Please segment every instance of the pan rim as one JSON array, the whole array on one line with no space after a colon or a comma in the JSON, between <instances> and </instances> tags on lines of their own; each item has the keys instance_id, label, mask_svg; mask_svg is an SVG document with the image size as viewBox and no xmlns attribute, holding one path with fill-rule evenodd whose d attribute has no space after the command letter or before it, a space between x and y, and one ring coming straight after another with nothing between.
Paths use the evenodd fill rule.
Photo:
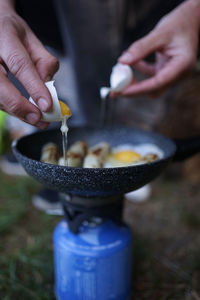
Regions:
<instances>
[{"instance_id":1,"label":"pan rim","mask_svg":"<svg viewBox=\"0 0 200 300\"><path fill-rule=\"evenodd\" d=\"M31 133L33 134L26 135L12 142L12 148L14 152L15 154L15 152L23 158L24 158L41 165L42 166L54 166L54 168L67 171L86 172L86 173L91 172L98 173L96 172L101 172L112 173L118 170L124 171L143 166L150 166L158 164L163 161L170 160L172 160L174 155L175 155L177 147L175 143L169 138L157 132L134 127L122 126L117 125L116 128L121 130L125 129L132 130L146 134L150 134L158 138L162 138L163 139L171 145L170 145L172 149L168 155L166 154L165 153L163 157L152 162L132 165L126 166L112 167L90 168L76 167L62 166L54 164L45 163L35 159L31 158L24 154L22 154L18 148L19 143L20 143L25 139L28 137L33 136L38 134L39 133L37 132ZM87 129L97 129L97 130L101 129L101 128L97 128L90 126L73 126L72 129L82 129L80 130ZM52 128L54 129L49 129L42 131L38 132L41 134L45 134L47 132L52 132L56 131L60 132L58 128ZM102 128L103 130L107 130L115 128L114 126L111 127L109 126Z\"/></svg>"}]
</instances>

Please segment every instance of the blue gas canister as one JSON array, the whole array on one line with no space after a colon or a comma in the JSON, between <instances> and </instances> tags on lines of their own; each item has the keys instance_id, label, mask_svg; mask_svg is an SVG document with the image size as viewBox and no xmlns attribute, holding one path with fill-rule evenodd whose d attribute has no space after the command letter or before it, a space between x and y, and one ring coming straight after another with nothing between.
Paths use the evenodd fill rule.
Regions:
<instances>
[{"instance_id":1,"label":"blue gas canister","mask_svg":"<svg viewBox=\"0 0 200 300\"><path fill-rule=\"evenodd\" d=\"M93 218L91 221L83 223L80 228L79 233L75 234L70 231L65 220L61 221L56 227L54 233L54 251L55 273L55 293L58 300L129 300L131 293L132 254L132 235L130 230L126 225L120 226L109 220L103 220L99 218Z\"/></svg>"}]
</instances>

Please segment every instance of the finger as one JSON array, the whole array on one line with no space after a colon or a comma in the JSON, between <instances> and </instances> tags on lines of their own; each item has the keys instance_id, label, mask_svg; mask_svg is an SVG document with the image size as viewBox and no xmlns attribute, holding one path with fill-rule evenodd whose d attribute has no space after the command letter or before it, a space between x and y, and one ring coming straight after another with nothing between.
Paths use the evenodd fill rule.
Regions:
<instances>
[{"instance_id":1,"label":"finger","mask_svg":"<svg viewBox=\"0 0 200 300\"><path fill-rule=\"evenodd\" d=\"M48 128L49 124L49 123L42 121L41 121L37 122L37 123L33 125L34 124L30 124L32 125L39 129L43 130ZM29 124L31 123L27 122L26 118L24 121L24 119L20 119L24 122Z\"/></svg>"},{"instance_id":2,"label":"finger","mask_svg":"<svg viewBox=\"0 0 200 300\"><path fill-rule=\"evenodd\" d=\"M1 104L1 98L0 101L0 106L3 110L8 112L8 110L10 114L14 114L17 117L21 119L25 122L28 123L28 121L32 122L28 124L35 125L37 128L42 129L46 129L49 125L49 123L41 121L37 122L38 118L37 116L36 120L36 124L35 122L35 118L33 118L33 115L28 115L29 113L33 114L36 112L30 112L26 114L26 112L21 112L21 114L20 115L16 115L14 110L13 109L13 105L9 108L8 109L6 104L10 103L10 101L6 101L6 98L4 98L3 93L3 91L1 91L1 95L4 100L6 103ZM5 67L5 66L0 64L0 79L1 77L0 83L2 83L6 88L6 85L9 90L9 94L11 95L11 88L15 86L10 86L10 81L7 81L7 71ZM16 92L16 98L17 100L17 96L18 90L12 92ZM26 105L28 101L25 99L25 105ZM31 103L31 108L36 108L32 105ZM24 104L22 103L21 107L24 107ZM39 119L40 117L40 111L39 113ZM19 101L23 101L24 99L22 100ZM9 85L6 84L8 84L9 82ZM1 58L0 60L1 62ZM5 82L4 80L5 78Z\"/></svg>"},{"instance_id":3,"label":"finger","mask_svg":"<svg viewBox=\"0 0 200 300\"><path fill-rule=\"evenodd\" d=\"M122 93L118 93L114 94L109 98L117 98L124 97L128 98L139 97L154 99L155 99L163 95L167 90L167 88L162 88L164 89L159 89L158 91L148 92L142 92L133 94L125 95L124 95L122 91Z\"/></svg>"},{"instance_id":4,"label":"finger","mask_svg":"<svg viewBox=\"0 0 200 300\"><path fill-rule=\"evenodd\" d=\"M160 69L161 69L166 65L170 58L167 56L161 53L157 52L156 55L156 60L155 69L157 73Z\"/></svg>"},{"instance_id":5,"label":"finger","mask_svg":"<svg viewBox=\"0 0 200 300\"><path fill-rule=\"evenodd\" d=\"M41 116L41 113L37 107L29 102L26 98L21 95L21 94L8 79L4 73L0 72L0 109L1 109L11 114L32 125L36 125L40 120Z\"/></svg>"},{"instance_id":6,"label":"finger","mask_svg":"<svg viewBox=\"0 0 200 300\"><path fill-rule=\"evenodd\" d=\"M33 63L34 63L39 74L41 78L44 82L47 81L51 80L54 75L57 71L59 67L59 63L56 57L54 56L48 51L45 48L35 35L34 36L33 32L28 29L27 30L26 38L25 40L25 44L32 59Z\"/></svg>"},{"instance_id":7,"label":"finger","mask_svg":"<svg viewBox=\"0 0 200 300\"><path fill-rule=\"evenodd\" d=\"M182 59L174 58L167 63L163 69L159 71L156 75L149 79L144 80L134 85L132 85L126 88L121 94L122 96L137 95L139 94L152 92L158 90L167 86L167 85L172 83L180 77L182 73L188 69L189 64L186 59Z\"/></svg>"},{"instance_id":8,"label":"finger","mask_svg":"<svg viewBox=\"0 0 200 300\"><path fill-rule=\"evenodd\" d=\"M43 129L42 130L46 129L49 125L50 123L42 121L38 122L35 126L39 129Z\"/></svg>"},{"instance_id":9,"label":"finger","mask_svg":"<svg viewBox=\"0 0 200 300\"><path fill-rule=\"evenodd\" d=\"M7 69L2 60L0 58L0 73L6 76L7 76L8 72L7 73Z\"/></svg>"},{"instance_id":10,"label":"finger","mask_svg":"<svg viewBox=\"0 0 200 300\"><path fill-rule=\"evenodd\" d=\"M148 63L143 60L139 61L138 63L134 64L134 68L141 72L142 73L146 75L151 76L155 75L156 71L155 66L156 65Z\"/></svg>"},{"instance_id":11,"label":"finger","mask_svg":"<svg viewBox=\"0 0 200 300\"><path fill-rule=\"evenodd\" d=\"M149 97L154 99L159 97L166 93L168 90L169 86L168 85L164 88L162 88L151 93L148 93L148 95Z\"/></svg>"},{"instance_id":12,"label":"finger","mask_svg":"<svg viewBox=\"0 0 200 300\"><path fill-rule=\"evenodd\" d=\"M109 98L116 98L121 96L122 94L122 92L117 92L111 91L109 94ZM133 85L134 84L138 83L138 79L137 81L136 78L133 78L133 79L130 84L129 86Z\"/></svg>"},{"instance_id":13,"label":"finger","mask_svg":"<svg viewBox=\"0 0 200 300\"><path fill-rule=\"evenodd\" d=\"M163 44L162 37L159 32L156 31L158 30L153 31L143 38L135 42L120 56L118 60L120 63L129 64L133 65L150 54L161 48Z\"/></svg>"},{"instance_id":14,"label":"finger","mask_svg":"<svg viewBox=\"0 0 200 300\"><path fill-rule=\"evenodd\" d=\"M25 88L29 94L34 100L42 111L50 111L52 104L52 100L50 94L48 90L41 79L28 53L19 39L15 35L9 34L5 43L1 44L0 49L1 47L1 57L11 73L20 81Z\"/></svg>"}]
</instances>

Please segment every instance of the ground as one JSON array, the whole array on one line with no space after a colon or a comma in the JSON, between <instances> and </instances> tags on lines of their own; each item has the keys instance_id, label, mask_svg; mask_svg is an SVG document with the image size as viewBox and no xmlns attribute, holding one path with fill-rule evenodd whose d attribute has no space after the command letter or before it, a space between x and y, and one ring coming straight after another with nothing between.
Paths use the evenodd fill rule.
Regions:
<instances>
[{"instance_id":1,"label":"ground","mask_svg":"<svg viewBox=\"0 0 200 300\"><path fill-rule=\"evenodd\" d=\"M168 299L173 300L178 299L195 300L200 299L200 256L199 252L200 246L200 188L196 186L191 186L181 177L164 175L153 183L153 192L151 198L146 203L134 204L129 202L125 202L124 218L133 230L134 240L133 296L131 300L141 300L145 299L152 300ZM55 300L53 290L53 268L52 235L53 228L60 218L46 215L33 208L31 204L31 196L40 186L31 178L11 177L0 174L1 178L0 185L0 232L1 236L0 251L0 300Z\"/></svg>"}]
</instances>

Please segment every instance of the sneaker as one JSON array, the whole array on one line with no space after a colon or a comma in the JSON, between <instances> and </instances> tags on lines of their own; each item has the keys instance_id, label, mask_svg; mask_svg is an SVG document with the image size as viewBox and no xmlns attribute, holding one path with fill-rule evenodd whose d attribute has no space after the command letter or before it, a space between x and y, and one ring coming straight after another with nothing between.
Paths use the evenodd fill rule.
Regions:
<instances>
[{"instance_id":1,"label":"sneaker","mask_svg":"<svg viewBox=\"0 0 200 300\"><path fill-rule=\"evenodd\" d=\"M39 210L46 212L47 214L54 215L64 215L61 203L59 199L59 193L53 190L48 189L44 188L38 193L32 197L32 202L33 206Z\"/></svg>"},{"instance_id":2,"label":"sneaker","mask_svg":"<svg viewBox=\"0 0 200 300\"><path fill-rule=\"evenodd\" d=\"M151 186L152 185L148 184L144 186L143 187L131 192L125 194L125 198L129 201L133 203L141 203L146 201L150 198L151 194L152 191Z\"/></svg>"},{"instance_id":3,"label":"sneaker","mask_svg":"<svg viewBox=\"0 0 200 300\"><path fill-rule=\"evenodd\" d=\"M27 174L25 170L22 166L17 160L13 154L11 154L13 153L2 156L2 157L0 161L0 167L2 171L3 172L8 175L9 175L13 176L11 175L27 176Z\"/></svg>"}]
</instances>

